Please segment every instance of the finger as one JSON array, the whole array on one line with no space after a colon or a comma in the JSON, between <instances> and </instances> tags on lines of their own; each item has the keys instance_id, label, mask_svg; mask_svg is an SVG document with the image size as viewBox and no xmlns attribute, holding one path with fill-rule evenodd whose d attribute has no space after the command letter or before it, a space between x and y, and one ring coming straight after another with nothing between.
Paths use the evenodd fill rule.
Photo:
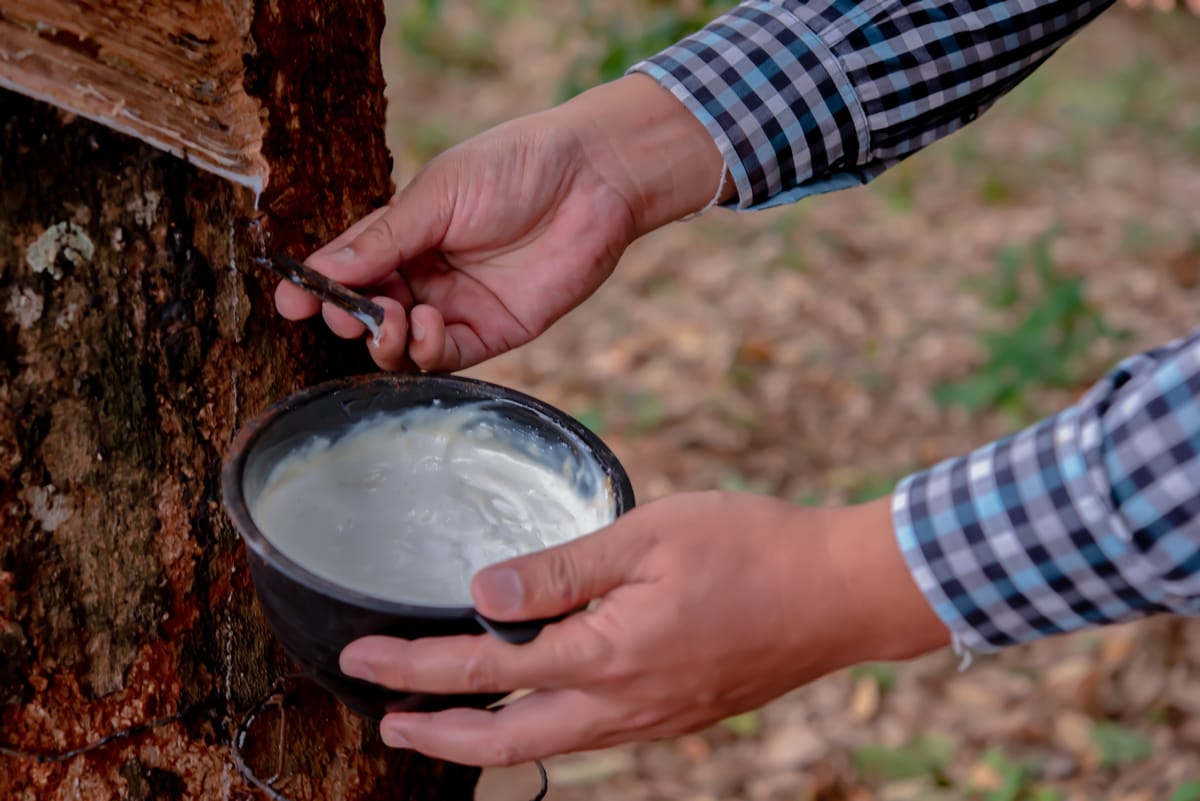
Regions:
<instances>
[{"instance_id":1,"label":"finger","mask_svg":"<svg viewBox=\"0 0 1200 801\"><path fill-rule=\"evenodd\" d=\"M406 309L412 308L415 301L409 284L405 277L398 273L393 273L371 288L371 294L384 296L398 302Z\"/></svg>"},{"instance_id":2,"label":"finger","mask_svg":"<svg viewBox=\"0 0 1200 801\"><path fill-rule=\"evenodd\" d=\"M361 337L366 330L366 326L355 317L344 310L329 303L324 303L322 307L322 315L327 326L335 335L347 339L353 339Z\"/></svg>"},{"instance_id":3,"label":"finger","mask_svg":"<svg viewBox=\"0 0 1200 801\"><path fill-rule=\"evenodd\" d=\"M473 327L465 323L453 323L446 325L442 312L432 306L422 305L413 309L413 342L411 351L414 362L427 371L451 373L477 365L492 355L486 344Z\"/></svg>"},{"instance_id":4,"label":"finger","mask_svg":"<svg viewBox=\"0 0 1200 801\"><path fill-rule=\"evenodd\" d=\"M391 297L378 296L373 298L374 302L383 308L385 315L378 337L371 337L368 341L369 350L373 359L380 368L386 371L412 370L413 365L408 353L408 320L404 305Z\"/></svg>"},{"instance_id":5,"label":"finger","mask_svg":"<svg viewBox=\"0 0 1200 801\"><path fill-rule=\"evenodd\" d=\"M489 348L473 327L465 323L446 324L440 311L431 305L421 305L414 308L412 313L413 339L410 352L414 362L424 370L451 372L467 368L483 361L490 355Z\"/></svg>"},{"instance_id":6,"label":"finger","mask_svg":"<svg viewBox=\"0 0 1200 801\"><path fill-rule=\"evenodd\" d=\"M562 545L486 568L474 576L472 592L477 609L486 616L505 621L531 620L571 612L602 596L633 577L635 568L652 541L653 531L642 524L646 516L632 513L606 528Z\"/></svg>"},{"instance_id":7,"label":"finger","mask_svg":"<svg viewBox=\"0 0 1200 801\"><path fill-rule=\"evenodd\" d=\"M600 704L581 691L565 690L546 693L536 693L496 712L462 709L430 714L401 713L387 716L380 723L380 733L385 743L392 747L413 749L427 755L461 764L489 767L509 766L601 745L605 711Z\"/></svg>"},{"instance_id":8,"label":"finger","mask_svg":"<svg viewBox=\"0 0 1200 801\"><path fill-rule=\"evenodd\" d=\"M385 205L374 210L357 221L336 237L314 252L311 256L327 256L332 254L354 241L360 234L386 212L389 206Z\"/></svg>"},{"instance_id":9,"label":"finger","mask_svg":"<svg viewBox=\"0 0 1200 801\"><path fill-rule=\"evenodd\" d=\"M281 315L290 320L302 320L313 316L321 310L322 305L320 299L308 291L284 279L277 285L275 294L276 306ZM317 251L313 255L322 254L327 256L343 247L377 219L387 210L386 206L377 209L365 216L329 243Z\"/></svg>"},{"instance_id":10,"label":"finger","mask_svg":"<svg viewBox=\"0 0 1200 801\"><path fill-rule=\"evenodd\" d=\"M382 370L392 371L411 369L412 364L407 355L407 326L406 313L403 305L388 297L378 296L371 299L383 309L385 315L377 337L373 334L367 338L367 344L373 359ZM356 317L337 307L325 303L323 310L325 322L332 332L343 338L350 339L362 337L367 331L365 324Z\"/></svg>"},{"instance_id":11,"label":"finger","mask_svg":"<svg viewBox=\"0 0 1200 801\"><path fill-rule=\"evenodd\" d=\"M453 371L460 368L460 361L453 342L447 342L444 320L441 313L430 305L420 305L412 308L411 321L412 326L410 354L414 362L423 369L431 371Z\"/></svg>"},{"instance_id":12,"label":"finger","mask_svg":"<svg viewBox=\"0 0 1200 801\"><path fill-rule=\"evenodd\" d=\"M376 636L359 639L346 646L340 656L340 667L346 675L396 690L445 694L508 693L522 688L555 689L574 685L582 680L604 674L611 665L614 651L610 641L596 630L589 620L581 617L548 627L531 643L517 646L489 636L436 637L413 640Z\"/></svg>"},{"instance_id":13,"label":"finger","mask_svg":"<svg viewBox=\"0 0 1200 801\"><path fill-rule=\"evenodd\" d=\"M296 321L307 319L317 314L321 309L321 302L317 297L287 280L282 280L276 285L275 296L275 302L277 310L285 319Z\"/></svg>"},{"instance_id":14,"label":"finger","mask_svg":"<svg viewBox=\"0 0 1200 801\"><path fill-rule=\"evenodd\" d=\"M311 266L333 279L351 286L366 286L376 284L405 262L437 246L444 236L449 223L450 199L442 189L443 183L435 178L417 179L397 196L393 205L384 207L383 212L360 230L352 240L336 249L324 250L309 257Z\"/></svg>"}]
</instances>

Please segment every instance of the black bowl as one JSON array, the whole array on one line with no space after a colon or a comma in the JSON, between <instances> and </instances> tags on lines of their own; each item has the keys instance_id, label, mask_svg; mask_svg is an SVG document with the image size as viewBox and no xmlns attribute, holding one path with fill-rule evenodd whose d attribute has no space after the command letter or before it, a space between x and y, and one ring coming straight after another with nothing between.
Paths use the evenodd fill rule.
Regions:
<instances>
[{"instance_id":1,"label":"black bowl","mask_svg":"<svg viewBox=\"0 0 1200 801\"><path fill-rule=\"evenodd\" d=\"M535 436L542 445L559 450L565 458L598 464L610 487L616 516L634 507L634 497L628 476L612 452L597 436L567 414L523 393L478 380L444 375L373 375L336 380L299 392L265 409L238 432L223 464L222 489L226 511L244 540L255 589L267 622L289 656L303 672L359 714L376 720L391 711L434 711L454 707L485 707L504 697L492 694L448 696L394 691L344 676L339 669L338 655L349 642L368 635L387 635L406 639L488 633L514 643L531 641L549 620L511 624L487 620L470 607L421 606L377 598L319 577L282 554L258 529L249 511L276 463L317 434L335 438L365 418L434 405L443 408L482 404L524 434Z\"/></svg>"}]
</instances>

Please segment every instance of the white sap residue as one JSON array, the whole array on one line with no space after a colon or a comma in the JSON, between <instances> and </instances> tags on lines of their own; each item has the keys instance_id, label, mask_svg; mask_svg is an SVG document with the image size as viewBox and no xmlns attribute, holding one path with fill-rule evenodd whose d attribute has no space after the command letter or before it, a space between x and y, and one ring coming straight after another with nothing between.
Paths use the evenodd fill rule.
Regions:
<instances>
[{"instance_id":1,"label":"white sap residue","mask_svg":"<svg viewBox=\"0 0 1200 801\"><path fill-rule=\"evenodd\" d=\"M386 600L435 605L470 605L470 577L484 566L569 540L602 527L614 519L611 490L598 467L534 459L512 439L525 436L504 425L496 426L495 412L469 407L448 410L426 409L365 421L334 442L319 437L288 456L275 468L251 510L257 526L280 551L310 571L336 583ZM592 488L586 498L579 487Z\"/></svg>"},{"instance_id":2,"label":"white sap residue","mask_svg":"<svg viewBox=\"0 0 1200 801\"><path fill-rule=\"evenodd\" d=\"M241 341L241 325L240 302L242 291L239 272L236 263L236 253L235 230L232 226L229 231L228 245L229 249L229 264L230 282L233 299L232 303L233 335L235 343Z\"/></svg>"}]
</instances>

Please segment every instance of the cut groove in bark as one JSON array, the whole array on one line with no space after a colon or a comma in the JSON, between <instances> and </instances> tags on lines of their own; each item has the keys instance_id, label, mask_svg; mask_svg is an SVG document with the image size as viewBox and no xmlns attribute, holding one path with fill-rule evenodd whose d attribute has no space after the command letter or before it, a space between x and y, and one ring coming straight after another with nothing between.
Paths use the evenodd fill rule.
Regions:
<instances>
[{"instance_id":1,"label":"cut groove in bark","mask_svg":"<svg viewBox=\"0 0 1200 801\"><path fill-rule=\"evenodd\" d=\"M261 193L268 176L268 164L262 154L263 128L259 120L260 107L243 89L243 59L253 14L250 5L216 0L81 3L58 0L8 0L0 11L0 86L37 98L130 135Z\"/></svg>"}]
</instances>

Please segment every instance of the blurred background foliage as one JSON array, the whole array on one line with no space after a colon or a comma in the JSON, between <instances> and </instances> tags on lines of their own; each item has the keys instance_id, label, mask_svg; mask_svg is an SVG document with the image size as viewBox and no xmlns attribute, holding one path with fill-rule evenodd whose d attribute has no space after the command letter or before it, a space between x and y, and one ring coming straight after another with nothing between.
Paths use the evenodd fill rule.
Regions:
<instances>
[{"instance_id":1,"label":"blurred background foliage","mask_svg":"<svg viewBox=\"0 0 1200 801\"><path fill-rule=\"evenodd\" d=\"M905 474L995 439L1073 402L1123 356L1155 346L1200 325L1200 18L1197 4L1159 2L1118 5L975 123L864 187L757 214L712 213L698 222L669 226L635 244L605 287L537 342L472 371L566 407L606 439L629 468L642 502L681 490L714 488L769 493L807 505L854 503L885 495ZM1200 634L1190 622L1162 620L1050 641L981 660L964 674L946 653L903 665L871 665L844 672L694 737L555 760L550 764L554 801L951 801L1200 801ZM630 64L698 28L732 3L721 0L600 0L555 4L529 0L391 0L385 54L397 182L403 184L429 159L472 134L515 116L539 111L598 82L619 77ZM520 800L532 774L491 772L479 801Z\"/></svg>"}]
</instances>

